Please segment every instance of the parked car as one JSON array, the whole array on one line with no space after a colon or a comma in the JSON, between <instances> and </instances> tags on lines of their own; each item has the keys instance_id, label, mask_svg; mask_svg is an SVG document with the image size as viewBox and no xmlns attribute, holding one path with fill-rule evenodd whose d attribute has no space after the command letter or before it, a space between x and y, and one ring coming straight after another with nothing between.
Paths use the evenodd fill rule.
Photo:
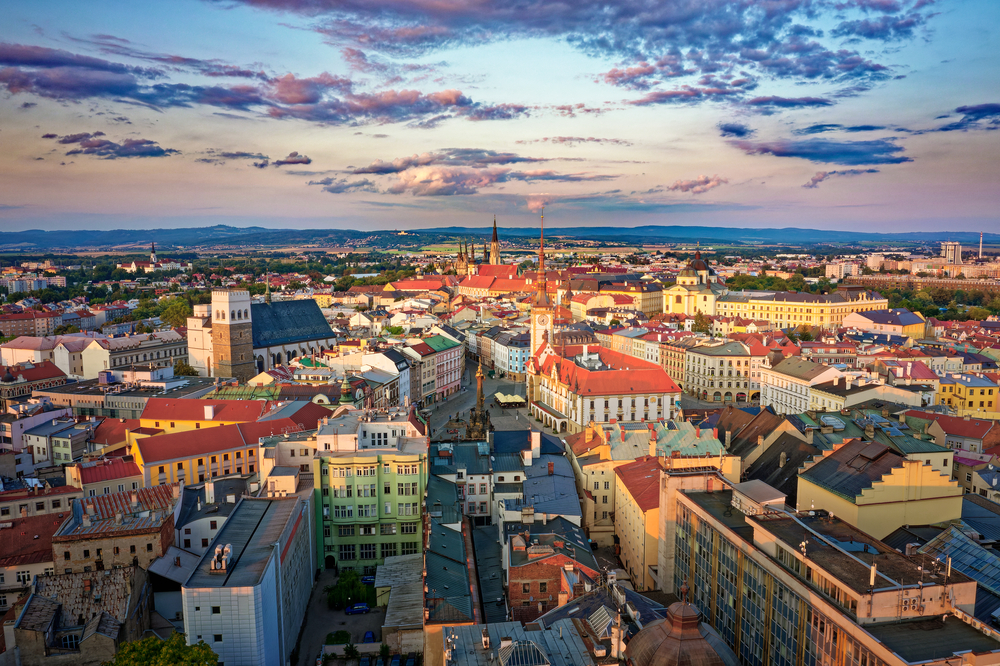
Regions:
<instances>
[{"instance_id":1,"label":"parked car","mask_svg":"<svg viewBox=\"0 0 1000 666\"><path fill-rule=\"evenodd\" d=\"M363 643L375 643L375 638L374 634L372 631L368 631L364 633Z\"/></svg>"},{"instance_id":2,"label":"parked car","mask_svg":"<svg viewBox=\"0 0 1000 666\"><path fill-rule=\"evenodd\" d=\"M369 656L363 656L360 660L359 666L371 666L371 657Z\"/></svg>"},{"instance_id":3,"label":"parked car","mask_svg":"<svg viewBox=\"0 0 1000 666\"><path fill-rule=\"evenodd\" d=\"M371 575L361 576L361 582L366 585L374 585L375 577Z\"/></svg>"},{"instance_id":4,"label":"parked car","mask_svg":"<svg viewBox=\"0 0 1000 666\"><path fill-rule=\"evenodd\" d=\"M364 614L369 613L371 609L369 607L367 603L358 603L350 606L345 609L345 614Z\"/></svg>"},{"instance_id":5,"label":"parked car","mask_svg":"<svg viewBox=\"0 0 1000 666\"><path fill-rule=\"evenodd\" d=\"M390 666L400 666L400 662L401 660L400 655L396 654L398 655L393 655L392 659L390 663Z\"/></svg>"},{"instance_id":6,"label":"parked car","mask_svg":"<svg viewBox=\"0 0 1000 666\"><path fill-rule=\"evenodd\" d=\"M415 666L416 661L416 657L415 653L411 652L407 655L405 666Z\"/></svg>"}]
</instances>

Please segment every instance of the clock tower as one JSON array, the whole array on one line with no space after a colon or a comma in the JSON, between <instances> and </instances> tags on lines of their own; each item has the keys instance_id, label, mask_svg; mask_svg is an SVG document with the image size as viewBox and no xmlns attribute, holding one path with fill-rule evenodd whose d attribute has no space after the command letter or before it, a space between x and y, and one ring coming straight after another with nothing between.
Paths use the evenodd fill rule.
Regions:
<instances>
[{"instance_id":1,"label":"clock tower","mask_svg":"<svg viewBox=\"0 0 1000 666\"><path fill-rule=\"evenodd\" d=\"M531 354L535 354L542 343L547 341L551 343L554 317L554 308L547 292L547 282L544 251L544 214L541 214L541 231L536 282L536 292L533 298L531 309L531 326L530 330L531 338Z\"/></svg>"}]
</instances>

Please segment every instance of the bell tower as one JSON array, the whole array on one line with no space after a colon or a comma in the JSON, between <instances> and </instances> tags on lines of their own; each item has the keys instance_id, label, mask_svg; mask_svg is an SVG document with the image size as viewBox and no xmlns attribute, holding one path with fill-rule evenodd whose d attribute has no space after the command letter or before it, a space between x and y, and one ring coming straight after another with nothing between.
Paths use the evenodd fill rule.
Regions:
<instances>
[{"instance_id":1,"label":"bell tower","mask_svg":"<svg viewBox=\"0 0 1000 666\"><path fill-rule=\"evenodd\" d=\"M493 229L489 255L489 263L492 265L500 265L500 248L498 238L496 218L494 215Z\"/></svg>"},{"instance_id":2,"label":"bell tower","mask_svg":"<svg viewBox=\"0 0 1000 666\"><path fill-rule=\"evenodd\" d=\"M151 246L150 261L151 264L156 264L157 260L155 249L155 242L151 242Z\"/></svg>"},{"instance_id":3,"label":"bell tower","mask_svg":"<svg viewBox=\"0 0 1000 666\"><path fill-rule=\"evenodd\" d=\"M212 343L215 369L214 377L233 377L242 383L247 381L257 373L253 353L251 307L250 292L244 289L215 289L212 293Z\"/></svg>"},{"instance_id":4,"label":"bell tower","mask_svg":"<svg viewBox=\"0 0 1000 666\"><path fill-rule=\"evenodd\" d=\"M535 283L536 292L533 298L531 309L531 326L530 330L531 340L531 351L532 355L536 352L543 342L552 340L554 309L547 292L547 279L545 266L544 243L544 211L541 216L541 228L537 275Z\"/></svg>"}]
</instances>

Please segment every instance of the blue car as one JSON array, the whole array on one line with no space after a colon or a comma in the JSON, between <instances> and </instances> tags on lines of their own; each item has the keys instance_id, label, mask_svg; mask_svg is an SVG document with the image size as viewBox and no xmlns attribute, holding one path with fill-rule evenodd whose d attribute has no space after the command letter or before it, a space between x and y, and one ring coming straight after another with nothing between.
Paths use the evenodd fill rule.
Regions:
<instances>
[{"instance_id":1,"label":"blue car","mask_svg":"<svg viewBox=\"0 0 1000 666\"><path fill-rule=\"evenodd\" d=\"M405 661L405 666L415 666L415 653L412 652L407 655L406 663Z\"/></svg>"},{"instance_id":2,"label":"blue car","mask_svg":"<svg viewBox=\"0 0 1000 666\"><path fill-rule=\"evenodd\" d=\"M362 576L360 580L361 580L362 584L369 585L374 585L375 581L375 576L369 575L365 575L367 576Z\"/></svg>"},{"instance_id":3,"label":"blue car","mask_svg":"<svg viewBox=\"0 0 1000 666\"><path fill-rule=\"evenodd\" d=\"M365 614L370 612L370 609L367 603L358 603L350 606L345 609L345 614Z\"/></svg>"},{"instance_id":4,"label":"blue car","mask_svg":"<svg viewBox=\"0 0 1000 666\"><path fill-rule=\"evenodd\" d=\"M400 654L399 656L398 654L393 656L391 662L390 661L390 666L400 666Z\"/></svg>"},{"instance_id":5,"label":"blue car","mask_svg":"<svg viewBox=\"0 0 1000 666\"><path fill-rule=\"evenodd\" d=\"M360 662L359 666L371 666L371 658L368 656L363 656L360 661Z\"/></svg>"},{"instance_id":6,"label":"blue car","mask_svg":"<svg viewBox=\"0 0 1000 666\"><path fill-rule=\"evenodd\" d=\"M363 643L375 643L375 638L374 634L372 631L368 631L364 633Z\"/></svg>"}]
</instances>

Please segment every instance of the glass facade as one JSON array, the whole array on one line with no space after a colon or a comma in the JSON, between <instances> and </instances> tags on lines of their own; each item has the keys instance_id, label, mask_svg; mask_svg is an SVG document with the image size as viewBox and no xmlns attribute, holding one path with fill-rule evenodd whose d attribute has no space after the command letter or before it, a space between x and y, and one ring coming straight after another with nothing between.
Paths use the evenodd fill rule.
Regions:
<instances>
[{"instance_id":1,"label":"glass facade","mask_svg":"<svg viewBox=\"0 0 1000 666\"><path fill-rule=\"evenodd\" d=\"M764 567L742 553L736 543L704 522L685 505L678 501L676 519L675 585L678 590L685 582L690 589L690 600L745 664L765 666L885 666L883 662L776 578ZM849 617L852 610L850 600L843 604L832 591L823 590L821 581L816 591L845 606L845 616ZM794 570L798 561L788 553L781 553L779 549L780 566Z\"/></svg>"}]
</instances>

